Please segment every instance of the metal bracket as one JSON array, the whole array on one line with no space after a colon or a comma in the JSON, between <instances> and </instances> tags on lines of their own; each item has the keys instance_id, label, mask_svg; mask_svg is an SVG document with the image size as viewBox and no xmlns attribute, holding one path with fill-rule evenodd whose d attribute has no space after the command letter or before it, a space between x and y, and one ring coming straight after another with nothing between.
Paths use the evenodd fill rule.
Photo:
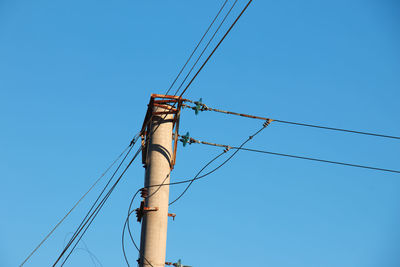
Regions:
<instances>
[{"instance_id":1,"label":"metal bracket","mask_svg":"<svg viewBox=\"0 0 400 267\"><path fill-rule=\"evenodd\" d=\"M188 100L177 96L166 95L152 94L149 102L147 112L141 129L142 143L143 148L142 153L142 162L145 168L146 167L147 161L147 146L149 139L148 133L150 132L150 125L155 116L169 115L173 115L174 138L173 139L173 154L170 161L171 170L173 169L176 162L176 158L178 138L179 132L180 112L182 107L183 102ZM160 107L165 109L169 111L158 112L154 112L154 107Z\"/></svg>"},{"instance_id":2,"label":"metal bracket","mask_svg":"<svg viewBox=\"0 0 400 267\"><path fill-rule=\"evenodd\" d=\"M173 219L174 220L175 220L176 214L174 213L168 213L168 217L172 217Z\"/></svg>"},{"instance_id":3,"label":"metal bracket","mask_svg":"<svg viewBox=\"0 0 400 267\"><path fill-rule=\"evenodd\" d=\"M160 210L159 209L158 207L145 207L144 204L145 206L144 200L142 200L139 209L138 207L135 211L138 223L139 221L140 223L144 215L146 215L147 212L156 211Z\"/></svg>"},{"instance_id":4,"label":"metal bracket","mask_svg":"<svg viewBox=\"0 0 400 267\"><path fill-rule=\"evenodd\" d=\"M165 265L179 267L191 267L193 266L183 265L181 262L181 260L177 260L179 261L175 263L169 262L165 262Z\"/></svg>"}]
</instances>

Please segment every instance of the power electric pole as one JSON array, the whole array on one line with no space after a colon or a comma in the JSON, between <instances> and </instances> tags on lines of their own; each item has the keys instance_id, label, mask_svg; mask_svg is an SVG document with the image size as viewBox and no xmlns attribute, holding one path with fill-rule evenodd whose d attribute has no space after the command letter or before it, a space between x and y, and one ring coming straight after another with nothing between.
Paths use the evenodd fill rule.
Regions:
<instances>
[{"instance_id":1,"label":"power electric pole","mask_svg":"<svg viewBox=\"0 0 400 267\"><path fill-rule=\"evenodd\" d=\"M152 95L142 131L143 145L143 161L145 169L145 188L144 199L139 210L139 218L142 222L140 248L139 267L146 267L150 266L165 267L167 233L169 194L169 185L157 186L163 184L169 184L170 180L170 174L175 162L176 149L178 133L180 102L177 97L169 96ZM172 103L178 103L178 108L173 108ZM173 140L173 130L175 126L175 136ZM161 101L156 99L161 97Z\"/></svg>"}]
</instances>

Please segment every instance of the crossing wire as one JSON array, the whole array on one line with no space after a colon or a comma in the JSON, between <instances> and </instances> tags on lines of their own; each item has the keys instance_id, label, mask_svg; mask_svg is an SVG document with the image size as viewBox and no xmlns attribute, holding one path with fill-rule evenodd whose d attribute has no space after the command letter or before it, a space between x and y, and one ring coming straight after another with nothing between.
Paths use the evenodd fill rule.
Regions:
<instances>
[{"instance_id":1,"label":"crossing wire","mask_svg":"<svg viewBox=\"0 0 400 267\"><path fill-rule=\"evenodd\" d=\"M228 149L244 150L245 151L254 152L273 155L293 158L320 162L333 164L354 167L367 169L379 171L400 174L400 170L387 169L370 166L356 164L336 161L327 160L318 158L314 158L302 156L287 154L268 151L264 150L254 149L242 147L238 147L221 144L219 144L203 141L197 140L193 138L190 138L190 143L195 143L219 147L225 147Z\"/></svg>"},{"instance_id":2,"label":"crossing wire","mask_svg":"<svg viewBox=\"0 0 400 267\"><path fill-rule=\"evenodd\" d=\"M316 125L307 123L296 122L283 120L264 117L247 114L230 111L223 110L209 107L203 103L199 103L200 107L200 111L211 111L221 113L249 118L253 119L264 120L268 120L280 123L288 124L293 125L309 127L328 130L337 131L356 134L366 135L385 138L395 139L400 140L400 137L398 136L387 135L375 133L360 131L346 129L330 127L320 125ZM184 104L183 107L192 109L196 109L196 106L191 106ZM194 101L188 100L186 102L195 103Z\"/></svg>"}]
</instances>

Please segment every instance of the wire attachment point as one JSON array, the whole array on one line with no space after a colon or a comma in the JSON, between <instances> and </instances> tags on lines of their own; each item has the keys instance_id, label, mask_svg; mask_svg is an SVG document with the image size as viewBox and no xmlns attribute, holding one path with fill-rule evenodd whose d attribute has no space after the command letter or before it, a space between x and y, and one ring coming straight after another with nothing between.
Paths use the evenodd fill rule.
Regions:
<instances>
[{"instance_id":1,"label":"wire attachment point","mask_svg":"<svg viewBox=\"0 0 400 267\"><path fill-rule=\"evenodd\" d=\"M195 101L194 104L197 106L193 107L193 108L195 112L196 115L198 115L199 111L203 111L203 107L202 98L200 98L199 101Z\"/></svg>"},{"instance_id":2,"label":"wire attachment point","mask_svg":"<svg viewBox=\"0 0 400 267\"><path fill-rule=\"evenodd\" d=\"M190 136L188 131L186 134L187 135L181 136L180 142L181 140L181 143L182 141L184 148L188 143L191 144L190 140Z\"/></svg>"}]
</instances>

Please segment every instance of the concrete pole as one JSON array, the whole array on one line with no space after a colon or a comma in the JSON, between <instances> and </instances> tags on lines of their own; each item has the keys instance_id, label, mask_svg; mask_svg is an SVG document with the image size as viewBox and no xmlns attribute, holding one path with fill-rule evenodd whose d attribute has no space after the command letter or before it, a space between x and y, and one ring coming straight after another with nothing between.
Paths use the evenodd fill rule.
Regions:
<instances>
[{"instance_id":1,"label":"concrete pole","mask_svg":"<svg viewBox=\"0 0 400 267\"><path fill-rule=\"evenodd\" d=\"M146 267L150 266L165 267L168 214L169 192L169 185L160 187L155 186L148 189L148 195L152 197L145 199L145 207L151 208L158 208L158 210L145 212L142 222L140 250L141 254L139 262L139 267ZM173 115L163 115L154 115L150 128L148 149L146 161L145 186L164 184L170 183L170 177L172 153L172 147ZM164 108L155 107L153 112L165 112Z\"/></svg>"}]
</instances>

